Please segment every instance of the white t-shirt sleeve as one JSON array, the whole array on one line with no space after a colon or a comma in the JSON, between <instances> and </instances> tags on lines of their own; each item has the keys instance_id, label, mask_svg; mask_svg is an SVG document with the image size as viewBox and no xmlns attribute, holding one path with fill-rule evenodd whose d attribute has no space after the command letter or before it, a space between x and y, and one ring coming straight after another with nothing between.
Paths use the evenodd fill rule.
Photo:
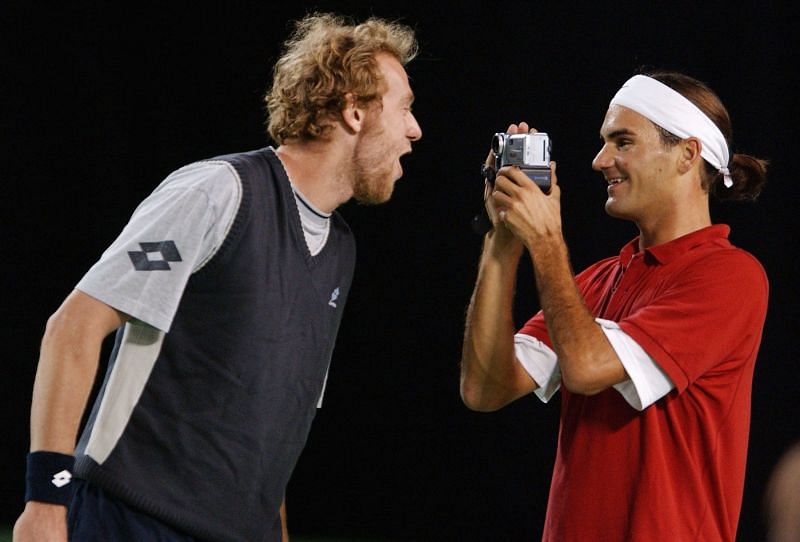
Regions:
<instances>
[{"instance_id":1,"label":"white t-shirt sleeve","mask_svg":"<svg viewBox=\"0 0 800 542\"><path fill-rule=\"evenodd\" d=\"M544 343L529 335L519 333L514 336L515 354L517 360L536 383L539 387L533 393L544 402L548 402L560 387L561 381L561 375L555 352Z\"/></svg>"},{"instance_id":2,"label":"white t-shirt sleeve","mask_svg":"<svg viewBox=\"0 0 800 542\"><path fill-rule=\"evenodd\" d=\"M624 367L628 375L629 379L613 386L633 408L641 411L669 393L674 387L673 382L639 344L623 331L616 322L597 318L596 321L601 327Z\"/></svg>"},{"instance_id":3,"label":"white t-shirt sleeve","mask_svg":"<svg viewBox=\"0 0 800 542\"><path fill-rule=\"evenodd\" d=\"M206 161L188 165L172 173L137 207L128 223L118 237L75 287L81 291L137 319L165 332L169 330L189 276L208 262L220 247L232 225L241 200L241 182L234 168L225 161Z\"/></svg>"},{"instance_id":4,"label":"white t-shirt sleeve","mask_svg":"<svg viewBox=\"0 0 800 542\"><path fill-rule=\"evenodd\" d=\"M643 410L665 396L674 388L674 384L651 357L628 335L622 330L616 322L597 318L596 321L608 339L629 376L627 380L613 386L631 406L638 410ZM516 358L539 387L534 393L544 402L548 401L560 387L561 375L556 354L550 347L533 337L523 334L516 334L514 339Z\"/></svg>"}]
</instances>

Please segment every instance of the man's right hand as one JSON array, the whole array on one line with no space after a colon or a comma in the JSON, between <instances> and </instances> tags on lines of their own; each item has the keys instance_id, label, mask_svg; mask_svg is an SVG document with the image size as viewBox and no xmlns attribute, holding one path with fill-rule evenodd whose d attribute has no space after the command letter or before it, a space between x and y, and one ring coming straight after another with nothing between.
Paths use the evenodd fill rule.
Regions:
<instances>
[{"instance_id":1,"label":"man's right hand","mask_svg":"<svg viewBox=\"0 0 800 542\"><path fill-rule=\"evenodd\" d=\"M24 510L13 527L13 542L67 542L67 508L61 505L32 501L28 501Z\"/></svg>"},{"instance_id":2,"label":"man's right hand","mask_svg":"<svg viewBox=\"0 0 800 542\"><path fill-rule=\"evenodd\" d=\"M510 248L512 253L519 254L521 247L521 243L506 227L501 215L506 210L496 208L493 201L492 194L495 189L488 181L485 183L484 198L487 214L493 226L493 230L490 234L492 241L493 248L499 250L504 253ZM531 130L526 122L521 122L518 124L510 124L505 133L511 134L527 133ZM490 166L495 167L495 162L494 152L490 151L485 163Z\"/></svg>"}]
</instances>

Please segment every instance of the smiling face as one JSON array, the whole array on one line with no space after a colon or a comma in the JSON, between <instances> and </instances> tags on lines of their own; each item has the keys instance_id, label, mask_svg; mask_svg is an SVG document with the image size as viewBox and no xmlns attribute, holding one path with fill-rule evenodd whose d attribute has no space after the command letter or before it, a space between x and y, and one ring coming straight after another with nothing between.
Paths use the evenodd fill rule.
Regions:
<instances>
[{"instance_id":1,"label":"smiling face","mask_svg":"<svg viewBox=\"0 0 800 542\"><path fill-rule=\"evenodd\" d=\"M607 213L615 217L635 221L641 228L643 224L659 224L667 214L676 212L676 192L679 186L676 181L679 146L668 147L663 143L655 126L643 116L623 106L611 105L600 130L604 145L592 162L593 169L602 172L607 184L608 198L605 205Z\"/></svg>"},{"instance_id":2,"label":"smiling face","mask_svg":"<svg viewBox=\"0 0 800 542\"><path fill-rule=\"evenodd\" d=\"M395 182L403 175L399 157L411 152L411 142L421 139L421 130L411 110L411 105L414 99L405 70L397 59L389 54L381 53L375 56L384 82L384 92L381 97L381 102L370 108L364 127L354 150L353 161L354 170L353 197L361 203L374 204L387 202L392 194Z\"/></svg>"}]
</instances>

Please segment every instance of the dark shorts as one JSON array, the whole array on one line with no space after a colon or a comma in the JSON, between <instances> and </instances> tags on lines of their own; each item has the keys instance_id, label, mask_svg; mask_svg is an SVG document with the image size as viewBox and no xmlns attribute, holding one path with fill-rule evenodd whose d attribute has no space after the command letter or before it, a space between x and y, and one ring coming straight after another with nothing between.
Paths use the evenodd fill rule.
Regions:
<instances>
[{"instance_id":1,"label":"dark shorts","mask_svg":"<svg viewBox=\"0 0 800 542\"><path fill-rule=\"evenodd\" d=\"M83 480L74 480L74 496L68 512L69 541L77 542L198 542L196 539L165 524L160 521L121 502L97 487Z\"/></svg>"}]
</instances>

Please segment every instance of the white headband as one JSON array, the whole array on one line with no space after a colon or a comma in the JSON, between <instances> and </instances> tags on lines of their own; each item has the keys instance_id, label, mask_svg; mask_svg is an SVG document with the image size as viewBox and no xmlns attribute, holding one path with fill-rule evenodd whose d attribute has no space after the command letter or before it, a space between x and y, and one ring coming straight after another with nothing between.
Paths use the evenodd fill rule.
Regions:
<instances>
[{"instance_id":1,"label":"white headband","mask_svg":"<svg viewBox=\"0 0 800 542\"><path fill-rule=\"evenodd\" d=\"M681 138L696 137L702 143L701 156L719 171L724 176L724 185L729 188L733 185L728 167L729 159L729 152L726 140L717 125L695 105L677 91L655 79L642 75L636 75L629 79L616 94L609 105L620 105L635 111L669 132Z\"/></svg>"}]
</instances>

